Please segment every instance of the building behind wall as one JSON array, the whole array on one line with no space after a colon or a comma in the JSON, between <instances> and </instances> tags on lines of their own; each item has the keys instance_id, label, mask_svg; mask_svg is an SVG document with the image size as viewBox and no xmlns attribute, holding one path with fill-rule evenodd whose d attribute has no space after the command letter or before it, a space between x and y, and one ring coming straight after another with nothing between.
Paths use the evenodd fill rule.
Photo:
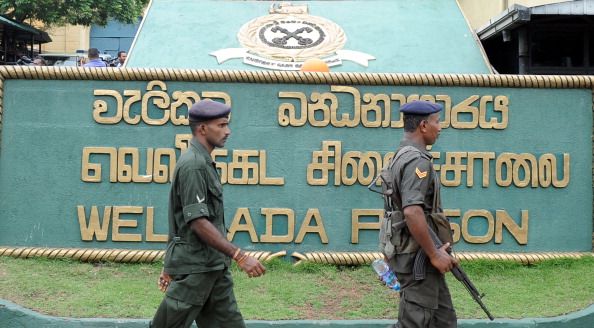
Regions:
<instances>
[{"instance_id":1,"label":"building behind wall","mask_svg":"<svg viewBox=\"0 0 594 328\"><path fill-rule=\"evenodd\" d=\"M494 14L496 0L489 5L481 0L460 0L461 6L465 7L472 25L481 41L495 71L508 74L560 74L581 75L594 73L594 0L566 1L508 1L499 1L505 8L500 12ZM482 3L487 10L480 15L478 8ZM486 15L492 16L485 21Z\"/></svg>"},{"instance_id":2,"label":"building behind wall","mask_svg":"<svg viewBox=\"0 0 594 328\"><path fill-rule=\"evenodd\" d=\"M461 8L468 20L473 30L475 30L483 26L492 18L505 10L512 5L516 4L528 7L543 5L547 4L563 2L572 0L458 0Z\"/></svg>"},{"instance_id":3,"label":"building behind wall","mask_svg":"<svg viewBox=\"0 0 594 328\"><path fill-rule=\"evenodd\" d=\"M77 49L89 49L89 36L90 28L83 26L68 25L64 26L51 28L47 30L48 34L52 37L52 42L47 43L42 46L42 52L47 53L75 53Z\"/></svg>"},{"instance_id":4,"label":"building behind wall","mask_svg":"<svg viewBox=\"0 0 594 328\"><path fill-rule=\"evenodd\" d=\"M129 51L137 30L140 24L141 19L140 17L136 24L125 24L115 21L111 21L104 27L95 25L90 28L90 47L97 48L102 52L111 54L115 58L117 55L118 51Z\"/></svg>"},{"instance_id":5,"label":"building behind wall","mask_svg":"<svg viewBox=\"0 0 594 328\"><path fill-rule=\"evenodd\" d=\"M467 19L471 28L479 37L491 64L495 72L515 74L592 74L594 70L594 31L591 16L594 12L594 0L576 1L542 0L457 0L460 8ZM53 28L49 32L54 42L43 45L43 52L54 52L71 53L93 47L115 56L119 50L129 50L140 23L127 25L112 21L106 27L94 26L89 27L71 26ZM569 15L562 13L569 8L580 8L584 9ZM588 8L592 8L593 13L588 12ZM158 44L155 49L163 46Z\"/></svg>"},{"instance_id":6,"label":"building behind wall","mask_svg":"<svg viewBox=\"0 0 594 328\"><path fill-rule=\"evenodd\" d=\"M34 56L41 51L42 45L51 41L51 37L44 31L36 28L26 23L8 18L8 17L0 15L0 64L3 65L25 64L31 61Z\"/></svg>"},{"instance_id":7,"label":"building behind wall","mask_svg":"<svg viewBox=\"0 0 594 328\"><path fill-rule=\"evenodd\" d=\"M91 47L97 48L102 52L108 53L115 57L118 51L123 50L128 52L141 19L135 24L125 24L115 21L111 21L104 27L96 25L90 26L79 26L69 25L58 27L54 27L47 30L53 41L42 46L42 52L47 53L74 53L80 50L86 50Z\"/></svg>"}]
</instances>

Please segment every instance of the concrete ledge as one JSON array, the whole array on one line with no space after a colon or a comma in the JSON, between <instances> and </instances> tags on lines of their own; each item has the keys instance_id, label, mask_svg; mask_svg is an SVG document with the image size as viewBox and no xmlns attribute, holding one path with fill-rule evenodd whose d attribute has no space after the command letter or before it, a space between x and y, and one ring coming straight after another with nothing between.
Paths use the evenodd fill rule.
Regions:
<instances>
[{"instance_id":1,"label":"concrete ledge","mask_svg":"<svg viewBox=\"0 0 594 328\"><path fill-rule=\"evenodd\" d=\"M0 327L12 327L67 328L92 327L100 328L133 328L148 327L148 319L102 319L98 318L82 319L54 317L41 314L4 300L0 300ZM459 320L459 327L464 328L498 327L521 328L528 328L532 327L543 328L594 328L594 304L585 309L566 315L549 318L534 318L517 320L507 319L499 319L492 322L485 320ZM291 328L310 328L325 327L329 328L350 327L373 328L384 328L394 323L394 320L317 320L255 321L247 321L247 328L264 328L268 327Z\"/></svg>"}]
</instances>

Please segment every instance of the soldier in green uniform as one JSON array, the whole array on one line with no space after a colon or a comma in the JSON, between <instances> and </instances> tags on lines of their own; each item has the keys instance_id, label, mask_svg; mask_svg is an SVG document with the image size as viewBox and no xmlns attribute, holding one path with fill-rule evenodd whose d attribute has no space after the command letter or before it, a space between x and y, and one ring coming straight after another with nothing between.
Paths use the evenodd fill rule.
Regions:
<instances>
[{"instance_id":1,"label":"soldier in green uniform","mask_svg":"<svg viewBox=\"0 0 594 328\"><path fill-rule=\"evenodd\" d=\"M232 259L236 261L239 267L251 277L258 277L265 273L265 269L258 260L246 254L227 240L224 218L222 185L210 154L215 147L223 147L230 134L228 116L231 109L227 105L209 100L200 100L189 109L189 119L193 137L187 151L183 153L177 161L169 197L169 235L163 270L159 279L159 288L166 293L149 327L159 328L190 327L194 320L199 328L244 328L245 324L237 305L233 290L233 282L229 269Z\"/></svg>"},{"instance_id":2,"label":"soldier in green uniform","mask_svg":"<svg viewBox=\"0 0 594 328\"><path fill-rule=\"evenodd\" d=\"M458 262L446 252L452 237L449 224L443 213L439 196L439 179L432 165L432 157L425 147L435 143L441 131L439 120L440 105L424 101L413 101L402 106L401 111L404 115L404 137L393 159L385 170L390 180L385 185L392 186L391 197L384 197L386 213L390 214L394 221L405 220L398 231L391 231L387 247L385 241L380 243L380 247L401 284L401 295L397 327L405 328L418 327L427 327L444 328L457 326L456 315L444 276ZM423 269L424 277L415 277L413 269L418 250L423 250L429 260ZM428 232L429 226L437 233L444 243L444 247L437 249ZM393 229L395 222L391 222L387 229Z\"/></svg>"}]
</instances>

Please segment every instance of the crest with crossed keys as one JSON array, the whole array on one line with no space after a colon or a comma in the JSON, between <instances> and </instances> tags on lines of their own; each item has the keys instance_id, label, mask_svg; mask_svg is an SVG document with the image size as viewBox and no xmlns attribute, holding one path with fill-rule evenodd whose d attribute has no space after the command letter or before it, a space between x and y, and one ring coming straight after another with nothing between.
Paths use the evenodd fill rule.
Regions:
<instances>
[{"instance_id":1,"label":"crest with crossed keys","mask_svg":"<svg viewBox=\"0 0 594 328\"><path fill-rule=\"evenodd\" d=\"M261 29L259 34L260 40L269 46L284 49L302 49L314 47L324 41L325 35L324 31L318 26L310 22L301 22L292 21L288 22L276 22L266 25ZM300 27L295 27L300 25Z\"/></svg>"}]
</instances>

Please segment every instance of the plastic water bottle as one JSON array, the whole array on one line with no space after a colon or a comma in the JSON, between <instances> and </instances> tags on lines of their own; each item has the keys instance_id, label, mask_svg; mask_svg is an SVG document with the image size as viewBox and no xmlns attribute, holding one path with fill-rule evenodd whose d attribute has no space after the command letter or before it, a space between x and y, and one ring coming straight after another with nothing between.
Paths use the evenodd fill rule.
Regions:
<instances>
[{"instance_id":1,"label":"plastic water bottle","mask_svg":"<svg viewBox=\"0 0 594 328\"><path fill-rule=\"evenodd\" d=\"M395 291L400 291L400 284L397 279L396 275L390 269L387 263L382 259L377 259L372 262L372 266L375 271L381 279L386 285L389 288Z\"/></svg>"}]
</instances>

